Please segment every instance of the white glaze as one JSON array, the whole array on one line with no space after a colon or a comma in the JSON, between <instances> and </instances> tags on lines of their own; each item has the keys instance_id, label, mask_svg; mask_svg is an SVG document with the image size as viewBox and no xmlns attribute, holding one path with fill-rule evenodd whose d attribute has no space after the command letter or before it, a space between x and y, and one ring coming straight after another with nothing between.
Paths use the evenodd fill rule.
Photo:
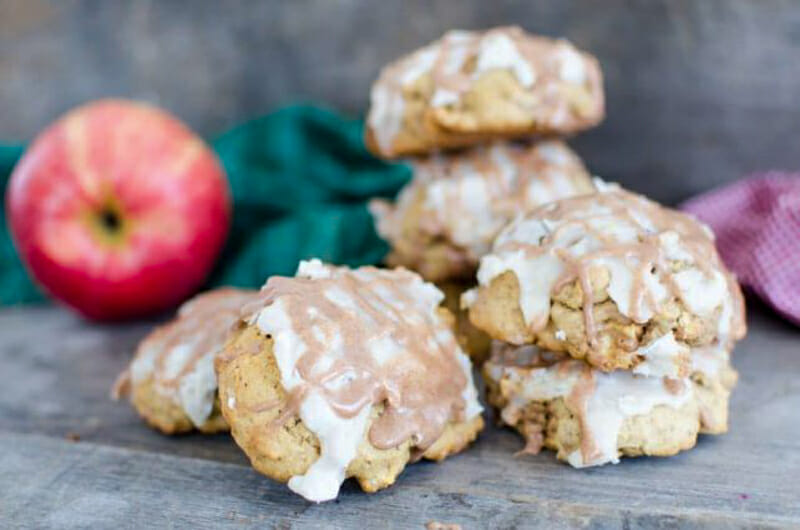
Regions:
<instances>
[{"instance_id":1,"label":"white glaze","mask_svg":"<svg viewBox=\"0 0 800 530\"><path fill-rule=\"evenodd\" d=\"M611 373L595 373L596 389L588 401L585 420L597 447L597 454L587 458L578 450L568 455L568 462L575 467L586 467L619 462L619 455L617 445L619 433L625 419L650 413L656 406L665 405L677 410L692 398L691 384L688 379L683 380L682 392L674 394L667 389L662 379L637 376L625 371L619 371Z\"/></svg>"},{"instance_id":2,"label":"white glaze","mask_svg":"<svg viewBox=\"0 0 800 530\"><path fill-rule=\"evenodd\" d=\"M327 401L316 392L306 397L300 407L300 416L307 428L319 438L321 448L320 455L304 475L293 476L288 483L288 488L313 502L321 502L335 499L344 480L347 467L356 455L359 445L363 441L370 411L370 407L364 407L354 418L342 418L332 410Z\"/></svg>"},{"instance_id":3,"label":"white glaze","mask_svg":"<svg viewBox=\"0 0 800 530\"><path fill-rule=\"evenodd\" d=\"M335 378L325 377L322 387L305 387L311 389L300 404L299 415L306 427L318 437L321 447L320 456L304 475L291 477L289 488L315 503L335 498L351 461L355 458L360 444L364 441L372 405L364 405L353 417L345 417L335 412L322 392L346 389L358 375L346 371ZM467 381L461 393L464 402L466 419L471 419L482 412L472 378L471 364L468 358L458 347L451 330L438 316L438 308L444 295L432 285L407 272L403 272L404 294L409 297L401 299L397 292L372 281L378 278L393 278L396 272L369 268L350 270L323 265L318 259L300 262L297 277L320 280L333 279L348 275L365 282L358 295L391 318L397 318L413 325L435 325L439 331L431 338L431 355L440 350L439 344L452 344L459 365ZM297 331L283 299L279 297L260 311L255 320L256 325L273 339L273 351L280 374L282 386L289 392L301 385L307 385L296 366L308 348ZM321 344L325 344L325 354L313 367L312 376L326 374L335 360L347 355L339 323L326 317L310 302L303 325L309 325ZM365 345L377 366L395 367L399 370L425 370L409 361L403 341L391 335L376 333ZM378 326L368 314L364 313L346 289L329 284L318 293L353 318L358 318L365 329Z\"/></svg>"},{"instance_id":4,"label":"white glaze","mask_svg":"<svg viewBox=\"0 0 800 530\"><path fill-rule=\"evenodd\" d=\"M575 393L581 384L586 385L584 378L590 377L593 383L584 399L585 409L571 411L583 419L581 436L594 450L590 455L577 450L567 455L568 462L575 467L595 466L619 461L618 436L624 421L629 418L650 413L655 407L663 405L678 409L693 398L692 388L688 378L680 379L679 391L675 394L667 387L663 378L638 375L625 371L618 371L606 373L590 369L580 361L569 359L552 352L544 352L533 346L511 347L495 343L495 351L504 351L505 359L494 358L485 365L487 376L498 382L504 378L510 383L514 391L506 395L510 402L501 410L501 416L507 424L515 425L519 412L531 402L564 398L570 407L574 406ZM533 367L532 359L546 360L547 366Z\"/></svg>"},{"instance_id":5,"label":"white glaze","mask_svg":"<svg viewBox=\"0 0 800 530\"><path fill-rule=\"evenodd\" d=\"M684 344L678 343L675 339L674 335L672 331L639 348L636 353L643 356L644 360L633 368L633 373L646 376L669 377L678 378L681 374L681 360L690 358L689 348Z\"/></svg>"},{"instance_id":6,"label":"white glaze","mask_svg":"<svg viewBox=\"0 0 800 530\"><path fill-rule=\"evenodd\" d=\"M560 50L559 58L560 62L560 76L563 81L578 85L583 84L586 80L586 71L583 59L575 49L568 43L564 43Z\"/></svg>"},{"instance_id":7,"label":"white glaze","mask_svg":"<svg viewBox=\"0 0 800 530\"><path fill-rule=\"evenodd\" d=\"M464 255L459 257L476 265L479 258L488 252L496 235L517 214L558 199L588 192L593 189L587 173L580 160L562 141L546 141L527 146L499 141L484 147L478 147L453 155L434 155L427 160L412 162L414 172L412 182L402 190L395 204L379 200L370 202L370 210L376 220L377 231L383 238L395 243L404 237L403 229L412 210L419 216L414 221L421 231L433 237L446 239ZM415 201L421 193L424 202L421 211Z\"/></svg>"},{"instance_id":8,"label":"white glaze","mask_svg":"<svg viewBox=\"0 0 800 530\"><path fill-rule=\"evenodd\" d=\"M130 366L131 382L134 386L152 380L153 388L160 396L180 406L195 427L200 427L208 420L212 412L217 390L217 382L213 364L215 357L223 347L229 330L240 317L241 308L256 299L258 291L244 291L232 289L217 289L200 295L184 303L180 308L176 319L157 329L142 341Z\"/></svg>"},{"instance_id":9,"label":"white glaze","mask_svg":"<svg viewBox=\"0 0 800 530\"><path fill-rule=\"evenodd\" d=\"M372 87L370 95L371 102L367 123L381 151L388 154L393 152L393 142L402 125L405 109L403 90L423 76L429 74L434 75L434 89L428 102L432 108L458 104L462 96L476 80L489 71L508 70L523 87L528 89L539 84L543 85L546 92L558 89L558 85L584 86L589 80L585 58L567 41L553 41L540 37L527 36L519 28L503 27L481 32L461 31L457 30L448 32L440 39L385 67ZM569 105L561 104L554 109L550 122L561 127L568 118ZM459 83L435 83L441 75L451 79L460 79L464 65L470 60L474 61L474 69ZM530 46L533 40L534 52L521 50L521 46ZM535 66L540 63L547 66L547 71L539 72Z\"/></svg>"},{"instance_id":10,"label":"white glaze","mask_svg":"<svg viewBox=\"0 0 800 530\"><path fill-rule=\"evenodd\" d=\"M181 404L185 412L195 426L201 426L210 416L212 411L217 389L217 381L214 369L214 355L206 355L197 361L195 368L190 372L180 379L178 390Z\"/></svg>"},{"instance_id":11,"label":"white glaze","mask_svg":"<svg viewBox=\"0 0 800 530\"><path fill-rule=\"evenodd\" d=\"M526 323L533 329L542 329L548 322L553 288L567 271L565 257L580 261L583 268L604 267L609 273L608 293L621 313L637 323L647 323L669 297L668 283L675 286L677 296L692 313L709 319L718 314L718 337L724 341L732 333L731 326L736 317L732 289L714 249L712 239L691 243L704 245L703 251L709 253L701 261L689 248L685 236L664 223L682 222L686 231L701 228L686 217L659 207L643 198L623 191L596 178L597 200L589 196L557 202L517 218L496 237L492 251L481 259L477 277L480 286L487 286L496 276L513 270L520 284L519 304ZM642 370L664 370L669 357L675 359L686 355L686 346L671 340L654 348L649 344L642 345L643 351L658 351L660 368L647 364ZM659 269L651 266L650 258L654 263L679 262L682 266L675 272L668 266ZM475 292L462 296L462 304L468 308L477 299ZM573 204L564 211L556 211L556 205ZM641 291L633 290L636 279L641 279ZM644 251L651 248L657 255L653 258ZM521 245L532 247L536 252L526 252ZM640 242L647 238L651 243L646 246ZM627 215L618 214L621 208Z\"/></svg>"},{"instance_id":12,"label":"white glaze","mask_svg":"<svg viewBox=\"0 0 800 530\"><path fill-rule=\"evenodd\" d=\"M515 43L504 33L490 33L480 41L476 66L472 77L477 79L482 74L491 70L506 69L511 71L523 86L529 87L536 81L536 73L531 65L521 54Z\"/></svg>"},{"instance_id":13,"label":"white glaze","mask_svg":"<svg viewBox=\"0 0 800 530\"><path fill-rule=\"evenodd\" d=\"M702 373L710 377L715 377L721 372L722 368L730 362L730 353L723 347L717 344L714 344L709 346L693 349L691 357L692 363L692 371Z\"/></svg>"}]
</instances>

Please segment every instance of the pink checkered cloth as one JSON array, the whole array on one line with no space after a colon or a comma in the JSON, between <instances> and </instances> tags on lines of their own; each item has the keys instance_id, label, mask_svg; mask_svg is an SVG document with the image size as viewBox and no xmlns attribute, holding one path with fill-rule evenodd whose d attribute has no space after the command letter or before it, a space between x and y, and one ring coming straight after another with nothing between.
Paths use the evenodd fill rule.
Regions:
<instances>
[{"instance_id":1,"label":"pink checkered cloth","mask_svg":"<svg viewBox=\"0 0 800 530\"><path fill-rule=\"evenodd\" d=\"M756 175L689 200L680 207L710 225L716 235L718 249L724 262L738 277L742 284L795 324L800 325L800 173L770 172Z\"/></svg>"}]
</instances>

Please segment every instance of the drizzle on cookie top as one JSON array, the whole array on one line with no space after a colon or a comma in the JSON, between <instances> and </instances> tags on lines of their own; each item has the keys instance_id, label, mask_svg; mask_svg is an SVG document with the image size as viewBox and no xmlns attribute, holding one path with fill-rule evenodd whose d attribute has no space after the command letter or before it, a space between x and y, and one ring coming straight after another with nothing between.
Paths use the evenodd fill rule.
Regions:
<instances>
[{"instance_id":1,"label":"drizzle on cookie top","mask_svg":"<svg viewBox=\"0 0 800 530\"><path fill-rule=\"evenodd\" d=\"M562 141L544 141L531 145L502 142L470 149L455 155L436 155L423 159L412 160L413 180L401 193L395 205L382 200L375 200L370 203L370 210L376 218L378 230L382 237L393 242L403 237L404 218L417 210L415 202L423 198L423 207L416 222L421 232L433 238L444 238L463 251L465 255L457 258L476 266L479 258L489 251L493 239L502 228L519 213L558 199L594 191L589 174L576 154Z\"/></svg>"},{"instance_id":2,"label":"drizzle on cookie top","mask_svg":"<svg viewBox=\"0 0 800 530\"><path fill-rule=\"evenodd\" d=\"M272 277L262 290L261 308L252 315L251 320L273 340L273 351L280 373L282 385L289 395L289 407L320 440L321 454L305 475L292 477L289 488L310 500L321 501L335 498L348 466L365 436L374 447L381 449L393 448L410 439L418 449L425 449L437 440L449 422L470 420L481 412L472 378L470 362L458 345L451 329L439 306L443 296L439 290L413 273L403 269L385 270L365 266L355 270L323 264L318 260L300 262L296 278ZM384 408L380 415L369 421L372 406L382 404Z\"/></svg>"},{"instance_id":3,"label":"drizzle on cookie top","mask_svg":"<svg viewBox=\"0 0 800 530\"><path fill-rule=\"evenodd\" d=\"M580 446L564 456L574 468L619 462L618 437L626 418L649 414L656 407L665 406L678 410L692 400L694 395L689 378L676 379L640 376L627 371L604 373L593 369L585 363L560 354L541 350L531 345L518 347L494 341L492 358L483 368L488 377L499 385L508 401L500 412L502 420L509 425L517 425L524 416L524 408L532 402L563 398L567 407L577 417L581 433ZM544 432L527 428L525 452L538 453L544 441Z\"/></svg>"},{"instance_id":4,"label":"drizzle on cookie top","mask_svg":"<svg viewBox=\"0 0 800 530\"><path fill-rule=\"evenodd\" d=\"M217 383L214 371L214 357L222 348L233 326L241 317L241 307L258 299L258 291L251 291L223 288L199 295L180 306L176 319L156 329L141 342L130 367L131 382L136 385L151 379L156 392L178 403L195 426L201 426L211 416L217 388Z\"/></svg>"},{"instance_id":5,"label":"drizzle on cookie top","mask_svg":"<svg viewBox=\"0 0 800 530\"><path fill-rule=\"evenodd\" d=\"M743 301L736 281L723 265L715 249L713 235L709 228L686 214L665 208L643 197L604 183L597 178L598 193L564 199L541 207L517 219L501 232L494 243L492 252L481 259L478 275L479 286L485 286L505 271L514 271L520 286L519 304L526 322L534 331L541 331L548 323L552 293L577 280L582 288L584 328L591 345L596 334L590 273L593 268L605 268L609 274L608 293L621 314L638 323L645 323L658 314L661 305L671 299L678 299L690 313L717 322L716 340L725 347L745 334ZM685 348L670 332L652 340L653 354L665 358ZM478 293L474 289L463 296L462 303L470 307L475 301Z\"/></svg>"},{"instance_id":6,"label":"drizzle on cookie top","mask_svg":"<svg viewBox=\"0 0 800 530\"><path fill-rule=\"evenodd\" d=\"M449 31L440 39L385 67L372 88L370 109L367 122L381 151L391 155L393 142L402 125L406 103L403 90L427 74L431 76L434 90L427 103L432 107L442 107L457 104L483 74L495 70L509 70L520 85L537 96L531 99L531 112L536 112L536 123L570 131L581 123L598 121L603 113L602 81L599 67L594 59L578 50L566 40L555 40L528 34L518 27L499 27L481 32L457 30ZM587 90L588 98L579 110L567 93L575 93L576 89Z\"/></svg>"}]
</instances>

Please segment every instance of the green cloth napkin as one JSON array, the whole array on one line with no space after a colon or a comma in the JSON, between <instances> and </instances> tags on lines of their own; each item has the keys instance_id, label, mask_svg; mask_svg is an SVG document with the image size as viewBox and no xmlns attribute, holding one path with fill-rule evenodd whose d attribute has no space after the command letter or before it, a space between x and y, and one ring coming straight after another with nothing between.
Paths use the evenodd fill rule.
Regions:
<instances>
[{"instance_id":1,"label":"green cloth napkin","mask_svg":"<svg viewBox=\"0 0 800 530\"><path fill-rule=\"evenodd\" d=\"M15 251L6 222L6 207L5 200L2 200L2 219L0 219L0 305L7 305L44 301L44 296L31 280L27 274ZM5 199L5 191L12 169L24 150L24 145L0 145L0 183Z\"/></svg>"},{"instance_id":2,"label":"green cloth napkin","mask_svg":"<svg viewBox=\"0 0 800 530\"><path fill-rule=\"evenodd\" d=\"M333 263L355 266L379 262L387 251L386 245L377 235L366 207L367 199L375 196L392 197L410 177L408 166L387 163L374 158L365 149L362 141L363 123L359 120L347 119L331 111L311 105L298 105L285 108L232 129L211 142L226 170L233 194L234 210L233 226L224 252L210 279L209 286L229 285L258 288L271 274L292 275L299 260L314 257ZM0 231L0 303L7 305L41 300L42 296L28 278L11 245L4 214ZM4 190L10 171L23 149L19 146L0 147L0 173Z\"/></svg>"}]
</instances>

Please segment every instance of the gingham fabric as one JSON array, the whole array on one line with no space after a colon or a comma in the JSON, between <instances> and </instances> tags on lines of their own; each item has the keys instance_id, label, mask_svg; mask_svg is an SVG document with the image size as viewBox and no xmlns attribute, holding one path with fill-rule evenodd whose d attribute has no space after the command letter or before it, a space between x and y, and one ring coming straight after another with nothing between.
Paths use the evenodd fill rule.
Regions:
<instances>
[{"instance_id":1,"label":"gingham fabric","mask_svg":"<svg viewBox=\"0 0 800 530\"><path fill-rule=\"evenodd\" d=\"M800 173L769 172L756 175L694 198L680 206L711 226L716 235L718 249L723 259L745 287L795 324L800 326Z\"/></svg>"}]
</instances>

